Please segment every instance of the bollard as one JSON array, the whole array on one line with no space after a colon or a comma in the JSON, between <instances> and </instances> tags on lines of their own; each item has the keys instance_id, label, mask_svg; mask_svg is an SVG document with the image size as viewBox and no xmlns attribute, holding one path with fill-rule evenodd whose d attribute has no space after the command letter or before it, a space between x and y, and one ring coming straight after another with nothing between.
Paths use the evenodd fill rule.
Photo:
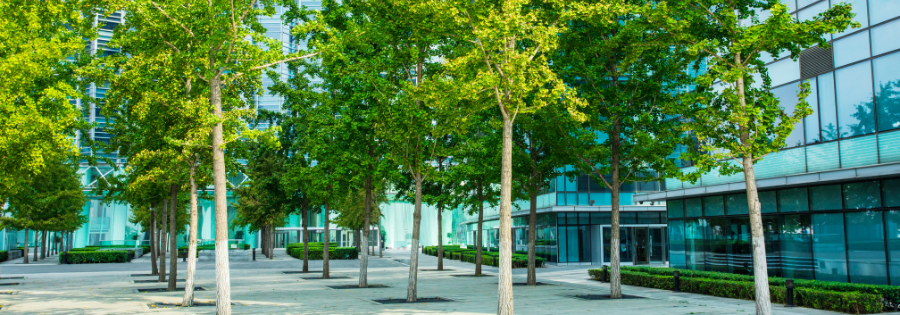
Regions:
<instances>
[{"instance_id":1,"label":"bollard","mask_svg":"<svg viewBox=\"0 0 900 315\"><path fill-rule=\"evenodd\" d=\"M796 307L793 303L793 299L794 281L793 279L787 279L785 282L786 291L785 302L785 307Z\"/></svg>"},{"instance_id":2,"label":"bollard","mask_svg":"<svg viewBox=\"0 0 900 315\"><path fill-rule=\"evenodd\" d=\"M61 255L61 264L66 264L66 252L63 252Z\"/></svg>"},{"instance_id":3,"label":"bollard","mask_svg":"<svg viewBox=\"0 0 900 315\"><path fill-rule=\"evenodd\" d=\"M256 248L253 248L252 251L252 260L255 261L256 261Z\"/></svg>"},{"instance_id":4,"label":"bollard","mask_svg":"<svg viewBox=\"0 0 900 315\"><path fill-rule=\"evenodd\" d=\"M680 292L680 273L677 269L673 272L674 286L673 290L676 292Z\"/></svg>"},{"instance_id":5,"label":"bollard","mask_svg":"<svg viewBox=\"0 0 900 315\"><path fill-rule=\"evenodd\" d=\"M186 262L187 257L188 255L187 256L187 251L185 251L182 257L183 258L183 262Z\"/></svg>"},{"instance_id":6,"label":"bollard","mask_svg":"<svg viewBox=\"0 0 900 315\"><path fill-rule=\"evenodd\" d=\"M601 278L601 282L609 282L608 268L609 267L605 265L602 267Z\"/></svg>"}]
</instances>

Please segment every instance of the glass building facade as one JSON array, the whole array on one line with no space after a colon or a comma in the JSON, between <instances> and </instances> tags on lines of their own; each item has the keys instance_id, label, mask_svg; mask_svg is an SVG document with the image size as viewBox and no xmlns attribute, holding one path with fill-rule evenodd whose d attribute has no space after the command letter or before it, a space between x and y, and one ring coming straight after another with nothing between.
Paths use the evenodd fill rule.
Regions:
<instances>
[{"instance_id":1,"label":"glass building facade","mask_svg":"<svg viewBox=\"0 0 900 315\"><path fill-rule=\"evenodd\" d=\"M900 42L893 37L900 31L900 0L783 0L799 20L810 19L837 3L850 3L861 27L829 36L830 48L814 47L801 52L798 62L783 56L766 56L767 67L772 80L772 91L789 113L798 101L797 94L800 82L808 82L813 89L807 100L815 112L796 125L783 150L764 157L755 167L763 218L769 276L861 283L900 285L900 204L897 199L900 188L900 94ZM743 173L723 177L713 170L692 183L667 178L664 192L633 196L635 200L667 202L670 266L678 268L747 274L752 269L751 236Z\"/></svg>"}]
</instances>

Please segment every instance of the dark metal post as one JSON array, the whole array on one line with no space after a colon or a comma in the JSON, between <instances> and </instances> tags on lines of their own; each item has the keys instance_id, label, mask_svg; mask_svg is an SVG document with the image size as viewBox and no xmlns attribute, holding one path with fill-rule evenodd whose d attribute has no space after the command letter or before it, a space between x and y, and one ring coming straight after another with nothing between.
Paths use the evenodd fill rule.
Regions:
<instances>
[{"instance_id":1,"label":"dark metal post","mask_svg":"<svg viewBox=\"0 0 900 315\"><path fill-rule=\"evenodd\" d=\"M604 265L603 267L602 265L601 278L601 282L608 282L608 266Z\"/></svg>"},{"instance_id":2,"label":"dark metal post","mask_svg":"<svg viewBox=\"0 0 900 315\"><path fill-rule=\"evenodd\" d=\"M256 261L256 248L253 248L252 251L252 257L253 261Z\"/></svg>"},{"instance_id":3,"label":"dark metal post","mask_svg":"<svg viewBox=\"0 0 900 315\"><path fill-rule=\"evenodd\" d=\"M785 302L785 307L795 307L794 303L793 302L794 280L792 279L787 279L785 282L786 291Z\"/></svg>"},{"instance_id":4,"label":"dark metal post","mask_svg":"<svg viewBox=\"0 0 900 315\"><path fill-rule=\"evenodd\" d=\"M61 257L61 264L65 264L67 263L66 260L66 253L68 252L62 252Z\"/></svg>"},{"instance_id":5,"label":"dark metal post","mask_svg":"<svg viewBox=\"0 0 900 315\"><path fill-rule=\"evenodd\" d=\"M188 254L187 250L186 249L182 257L183 258L183 262L187 262L186 261Z\"/></svg>"},{"instance_id":6,"label":"dark metal post","mask_svg":"<svg viewBox=\"0 0 900 315\"><path fill-rule=\"evenodd\" d=\"M677 269L673 272L674 286L673 290L676 292L680 292L680 273Z\"/></svg>"}]
</instances>

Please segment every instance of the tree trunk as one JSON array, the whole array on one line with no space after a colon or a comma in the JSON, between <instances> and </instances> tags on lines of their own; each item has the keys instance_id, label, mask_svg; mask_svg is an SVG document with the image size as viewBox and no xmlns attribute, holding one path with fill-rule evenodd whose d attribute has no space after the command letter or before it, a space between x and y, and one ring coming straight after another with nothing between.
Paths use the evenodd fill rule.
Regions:
<instances>
[{"instance_id":1,"label":"tree trunk","mask_svg":"<svg viewBox=\"0 0 900 315\"><path fill-rule=\"evenodd\" d=\"M439 204L437 211L437 230L438 236L437 241L438 243L437 260L438 258L437 267L438 270L443 270L443 258L442 235L442 212L443 204Z\"/></svg>"},{"instance_id":2,"label":"tree trunk","mask_svg":"<svg viewBox=\"0 0 900 315\"><path fill-rule=\"evenodd\" d=\"M475 269L475 276L482 276L482 258L483 236L483 221L484 205L483 188L479 183L479 187L477 188L478 202L478 219L476 235L476 241L475 248L476 246Z\"/></svg>"},{"instance_id":3,"label":"tree trunk","mask_svg":"<svg viewBox=\"0 0 900 315\"><path fill-rule=\"evenodd\" d=\"M169 232L170 252L171 252L169 273L171 274L168 280L168 291L176 291L177 271L178 252L177 245L177 227L176 223L177 207L177 186L173 184L170 188L170 197L171 199L169 209Z\"/></svg>"},{"instance_id":4,"label":"tree trunk","mask_svg":"<svg viewBox=\"0 0 900 315\"><path fill-rule=\"evenodd\" d=\"M303 208L301 212L302 218L302 223L303 229L302 233L303 251L303 267L302 271L305 273L309 272L308 247L309 238L308 229L309 224L308 220L309 214L305 202L304 203Z\"/></svg>"},{"instance_id":5,"label":"tree trunk","mask_svg":"<svg viewBox=\"0 0 900 315\"><path fill-rule=\"evenodd\" d=\"M151 265L152 271L152 275L158 275L159 273L157 262L157 244L156 229L157 231L156 222L156 214L155 210L151 205L150 212L150 221L148 229L150 242Z\"/></svg>"},{"instance_id":6,"label":"tree trunk","mask_svg":"<svg viewBox=\"0 0 900 315\"><path fill-rule=\"evenodd\" d=\"M499 232L500 236L499 261L500 274L499 279L498 314L503 315L514 315L511 258L512 253L511 228L512 164L512 139L513 117L509 117L509 114L504 114L503 121L502 155L501 174L501 186L499 217Z\"/></svg>"},{"instance_id":7,"label":"tree trunk","mask_svg":"<svg viewBox=\"0 0 900 315\"><path fill-rule=\"evenodd\" d=\"M610 289L610 299L617 299L622 297L621 286L620 261L620 256L621 252L619 219L620 217L620 196L619 192L620 184L619 163L620 159L619 155L620 143L620 125L617 116L614 122L613 133L611 136L611 162L612 166L611 175L611 238L610 242L611 266ZM598 176L603 176L599 173Z\"/></svg>"},{"instance_id":8,"label":"tree trunk","mask_svg":"<svg viewBox=\"0 0 900 315\"><path fill-rule=\"evenodd\" d=\"M536 265L535 261L536 251L535 247L536 225L536 214L538 190L533 188L529 191L530 207L529 219L528 238L528 258L527 285L536 285Z\"/></svg>"},{"instance_id":9,"label":"tree trunk","mask_svg":"<svg viewBox=\"0 0 900 315\"><path fill-rule=\"evenodd\" d=\"M383 250L382 237L382 233L380 223L379 223L376 231L377 233L377 240L376 238L378 248L379 258L383 258Z\"/></svg>"},{"instance_id":10,"label":"tree trunk","mask_svg":"<svg viewBox=\"0 0 900 315\"><path fill-rule=\"evenodd\" d=\"M324 218L323 229L323 240L324 238L323 247L323 274L322 278L326 279L330 278L329 271L329 257L330 229L330 217L329 219L330 210L329 203L326 201L324 205L324 209L323 214ZM331 187L327 188L326 193L330 193Z\"/></svg>"},{"instance_id":11,"label":"tree trunk","mask_svg":"<svg viewBox=\"0 0 900 315\"><path fill-rule=\"evenodd\" d=\"M160 232L160 240L158 245L159 249L159 265L160 271L158 281L163 282L167 281L166 262L168 247L167 249L168 239L168 220L167 220L169 211L168 204L165 198L161 201L162 207L161 218L162 226Z\"/></svg>"},{"instance_id":12,"label":"tree trunk","mask_svg":"<svg viewBox=\"0 0 900 315\"><path fill-rule=\"evenodd\" d=\"M362 249L360 241L360 232L362 228L361 228L354 230L355 245L357 252L361 254Z\"/></svg>"},{"instance_id":13,"label":"tree trunk","mask_svg":"<svg viewBox=\"0 0 900 315\"><path fill-rule=\"evenodd\" d=\"M228 253L228 227L226 189L227 183L225 166L223 124L220 120L212 129L212 154L214 187L215 219L215 253L216 275L216 315L231 315L229 258ZM210 100L215 116L219 119L223 119L221 92L221 79L218 74L209 79L210 87ZM215 64L216 55L210 54L210 64Z\"/></svg>"},{"instance_id":14,"label":"tree trunk","mask_svg":"<svg viewBox=\"0 0 900 315\"><path fill-rule=\"evenodd\" d=\"M752 157L743 157L743 163L744 173L747 191L748 205L750 212L751 229L752 235L754 278L755 285L756 315L772 315L769 288L765 245L761 214L761 208L758 197L758 192L755 177Z\"/></svg>"},{"instance_id":15,"label":"tree trunk","mask_svg":"<svg viewBox=\"0 0 900 315\"><path fill-rule=\"evenodd\" d=\"M23 263L28 265L29 261L29 256L28 258L29 252L29 235L30 231L29 228L25 228L25 236L23 254Z\"/></svg>"},{"instance_id":16,"label":"tree trunk","mask_svg":"<svg viewBox=\"0 0 900 315\"><path fill-rule=\"evenodd\" d=\"M413 229L411 243L411 249L409 269L409 274L407 298L407 302L415 302L417 299L417 282L418 260L418 251L421 215L422 197L422 183L423 179L421 174L414 174L415 182L415 198L413 220Z\"/></svg>"},{"instance_id":17,"label":"tree trunk","mask_svg":"<svg viewBox=\"0 0 900 315\"><path fill-rule=\"evenodd\" d=\"M47 242L48 236L48 231L44 231L40 234L42 234L41 239L41 244L40 259L42 260L46 258L47 254L47 250L48 240Z\"/></svg>"},{"instance_id":18,"label":"tree trunk","mask_svg":"<svg viewBox=\"0 0 900 315\"><path fill-rule=\"evenodd\" d=\"M269 250L270 255L269 259L271 260L274 259L274 253L276 233L274 224L270 224L269 227L271 240Z\"/></svg>"},{"instance_id":19,"label":"tree trunk","mask_svg":"<svg viewBox=\"0 0 900 315\"><path fill-rule=\"evenodd\" d=\"M368 238L371 230L370 218L372 209L372 180L371 176L367 176L365 180L365 207L364 224L361 243L365 246L365 251L361 252L360 262L359 283L359 287L364 288L368 286L367 279L367 269L369 250ZM368 167L371 171L371 166ZM370 149L370 156L372 152Z\"/></svg>"},{"instance_id":20,"label":"tree trunk","mask_svg":"<svg viewBox=\"0 0 900 315\"><path fill-rule=\"evenodd\" d=\"M198 206L197 185L194 177L197 164L192 164L190 171L190 223L189 239L187 253L187 267L185 283L185 289L182 306L193 306L193 300L194 280L196 268L196 261L198 217Z\"/></svg>"},{"instance_id":21,"label":"tree trunk","mask_svg":"<svg viewBox=\"0 0 900 315\"><path fill-rule=\"evenodd\" d=\"M41 232L36 230L35 231L35 236L33 260L35 262L37 262L39 257L39 253L38 252L40 248L40 240Z\"/></svg>"}]
</instances>

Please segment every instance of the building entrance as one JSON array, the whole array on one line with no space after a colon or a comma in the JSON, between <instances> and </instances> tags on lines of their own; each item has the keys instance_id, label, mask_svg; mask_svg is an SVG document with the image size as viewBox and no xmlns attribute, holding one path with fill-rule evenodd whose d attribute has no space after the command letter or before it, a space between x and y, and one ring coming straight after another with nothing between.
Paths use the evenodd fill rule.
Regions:
<instances>
[{"instance_id":1,"label":"building entrance","mask_svg":"<svg viewBox=\"0 0 900 315\"><path fill-rule=\"evenodd\" d=\"M636 226L626 225L620 227L619 237L620 241L619 254L620 262L625 265L634 265L665 264L667 261L665 253L666 247L665 241L666 231L666 227L650 225ZM596 226L595 228L602 228L602 233L597 236L602 238L601 242L602 246L602 263L610 263L611 237L611 231L610 226ZM599 261L595 260L593 264L598 264Z\"/></svg>"}]
</instances>

